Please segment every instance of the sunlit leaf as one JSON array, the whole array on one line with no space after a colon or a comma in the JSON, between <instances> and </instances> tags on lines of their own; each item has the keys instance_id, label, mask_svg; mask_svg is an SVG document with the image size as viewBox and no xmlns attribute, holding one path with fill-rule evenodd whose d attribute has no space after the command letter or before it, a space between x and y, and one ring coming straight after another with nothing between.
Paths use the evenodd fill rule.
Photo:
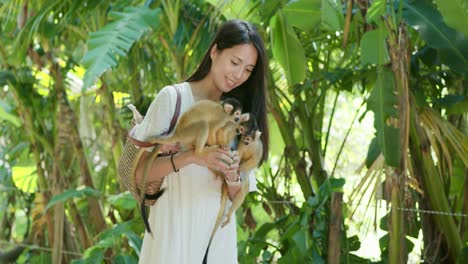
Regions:
<instances>
[{"instance_id":1,"label":"sunlit leaf","mask_svg":"<svg viewBox=\"0 0 468 264\"><path fill-rule=\"evenodd\" d=\"M256 23L256 24L260 22L259 17L256 12L259 10L255 8L255 2L248 0L232 0L228 1L222 0L205 0L220 10L222 14L226 17L227 20L234 19L241 19L246 20L252 23Z\"/></svg>"},{"instance_id":2,"label":"sunlit leaf","mask_svg":"<svg viewBox=\"0 0 468 264\"><path fill-rule=\"evenodd\" d=\"M321 17L322 25L326 30L333 31L342 31L343 29L344 21L344 17L340 1L338 1L338 5L335 1L331 0L322 0L322 8Z\"/></svg>"},{"instance_id":3,"label":"sunlit leaf","mask_svg":"<svg viewBox=\"0 0 468 264\"><path fill-rule=\"evenodd\" d=\"M288 23L281 12L280 10L270 21L270 26L272 29L272 37L273 55L283 68L290 86L303 81L305 77L306 67L305 52L292 27Z\"/></svg>"},{"instance_id":4,"label":"sunlit leaf","mask_svg":"<svg viewBox=\"0 0 468 264\"><path fill-rule=\"evenodd\" d=\"M88 51L83 57L81 62L87 69L83 82L83 89L86 89L96 82L99 77L105 72L118 64L119 57L124 57L127 53L132 45L137 41L152 27L156 27L159 22L160 9L151 10L145 7L126 7L123 12L111 12L110 16L114 17L116 20L108 24L96 32L91 33L88 42Z\"/></svg>"},{"instance_id":5,"label":"sunlit leaf","mask_svg":"<svg viewBox=\"0 0 468 264\"><path fill-rule=\"evenodd\" d=\"M360 47L361 59L361 64L384 64L389 63L390 59L387 47L386 38L388 35L388 31L382 26L377 29L372 31L366 32L362 38Z\"/></svg>"},{"instance_id":6,"label":"sunlit leaf","mask_svg":"<svg viewBox=\"0 0 468 264\"><path fill-rule=\"evenodd\" d=\"M70 199L75 198L81 198L87 196L94 196L96 197L100 195L100 192L96 190L89 187L87 187L80 189L76 189L66 190L62 193L54 196L52 198L49 202L44 210L45 211L47 211L50 207L59 202L64 202Z\"/></svg>"},{"instance_id":7,"label":"sunlit leaf","mask_svg":"<svg viewBox=\"0 0 468 264\"><path fill-rule=\"evenodd\" d=\"M451 27L463 33L468 38L468 0L435 0L438 8L443 17L446 24Z\"/></svg>"},{"instance_id":8,"label":"sunlit leaf","mask_svg":"<svg viewBox=\"0 0 468 264\"><path fill-rule=\"evenodd\" d=\"M14 166L12 169L12 175L13 181L16 187L24 192L33 193L34 193L37 187L37 179L36 166Z\"/></svg>"},{"instance_id":9,"label":"sunlit leaf","mask_svg":"<svg viewBox=\"0 0 468 264\"><path fill-rule=\"evenodd\" d=\"M298 1L293 1L287 4L283 9L283 13L286 18L291 25L295 27L299 28L305 31L313 30L321 20L321 10L320 12L321 4L321 0L300 0Z\"/></svg>"},{"instance_id":10,"label":"sunlit leaf","mask_svg":"<svg viewBox=\"0 0 468 264\"><path fill-rule=\"evenodd\" d=\"M367 12L366 17L366 21L369 23L374 22L381 18L381 17L385 12L387 4L387 0L376 0L374 1L373 1L370 7Z\"/></svg>"},{"instance_id":11,"label":"sunlit leaf","mask_svg":"<svg viewBox=\"0 0 468 264\"><path fill-rule=\"evenodd\" d=\"M284 154L284 149L285 145L281 136L280 130L277 123L272 116L269 116L268 121L269 119L269 126L270 132L269 130L270 136L270 141L275 143L270 145L270 154L275 156L280 156Z\"/></svg>"}]
</instances>

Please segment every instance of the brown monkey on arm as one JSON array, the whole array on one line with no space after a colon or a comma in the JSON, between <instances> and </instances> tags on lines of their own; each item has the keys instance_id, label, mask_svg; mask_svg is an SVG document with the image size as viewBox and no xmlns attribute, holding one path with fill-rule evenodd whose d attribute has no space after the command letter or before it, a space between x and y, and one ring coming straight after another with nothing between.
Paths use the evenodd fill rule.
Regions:
<instances>
[{"instance_id":1,"label":"brown monkey on arm","mask_svg":"<svg viewBox=\"0 0 468 264\"><path fill-rule=\"evenodd\" d=\"M253 117L249 122L249 124L241 136L241 140L239 143L238 149L237 151L240 158L240 162L239 172L247 172L253 169L259 165L263 152L263 147L262 143L260 139L261 133L257 128L256 120ZM226 216L226 220L222 224L223 227L227 225L230 221L232 214L241 206L245 199L245 198L249 191L250 186L250 182L249 175L245 175L247 176L241 181L241 188L240 190L232 201L232 204Z\"/></svg>"}]
</instances>

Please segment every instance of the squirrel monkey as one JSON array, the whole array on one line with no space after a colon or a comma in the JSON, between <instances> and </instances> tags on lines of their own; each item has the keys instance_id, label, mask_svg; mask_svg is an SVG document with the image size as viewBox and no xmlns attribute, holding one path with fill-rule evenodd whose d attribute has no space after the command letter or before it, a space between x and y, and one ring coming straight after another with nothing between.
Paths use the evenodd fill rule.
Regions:
<instances>
[{"instance_id":1,"label":"squirrel monkey","mask_svg":"<svg viewBox=\"0 0 468 264\"><path fill-rule=\"evenodd\" d=\"M216 131L217 132L211 135L207 142L208 145L216 145L221 147L226 150L229 150L230 143L237 135L242 135L247 128L248 130L248 126L250 118L250 113L242 113L240 123L229 122L224 126Z\"/></svg>"},{"instance_id":2,"label":"squirrel monkey","mask_svg":"<svg viewBox=\"0 0 468 264\"><path fill-rule=\"evenodd\" d=\"M257 125L253 117L251 123L241 136L241 140L238 147L238 152L240 159L240 165L239 172L246 172L254 168L259 164L261 157L263 153L263 147L262 143L260 139L261 133L257 128ZM245 199L249 191L250 184L250 180L248 175L242 180L241 189L232 202L232 204L226 216L226 220L222 224L223 227L229 223L233 213L241 206Z\"/></svg>"},{"instance_id":3,"label":"squirrel monkey","mask_svg":"<svg viewBox=\"0 0 468 264\"><path fill-rule=\"evenodd\" d=\"M151 143L166 144L179 142L188 146L195 146L195 154L201 154L209 138L216 136L217 131L231 122L238 125L243 120L248 119L248 114L242 114L242 109L241 104L236 98L228 98L220 103L209 100L202 100L197 102L182 115L175 126L173 135L167 136L154 136L147 138L147 141Z\"/></svg>"},{"instance_id":4,"label":"squirrel monkey","mask_svg":"<svg viewBox=\"0 0 468 264\"><path fill-rule=\"evenodd\" d=\"M216 131L216 134L207 141L208 145L219 146L226 150L229 150L231 141L237 136L247 132L252 129L250 127L254 122L256 125L255 119L250 117L250 113L243 113L241 118L241 122L239 124L231 122L229 122L223 127ZM226 206L228 198L228 194L227 185L225 180L225 176L222 176L223 179L221 195L220 207L213 230L212 234L211 234L205 257L207 256L210 245L215 233L222 221ZM211 171L217 175L221 174L221 171ZM249 182L248 184L248 180L246 184L248 191ZM241 204L244 199L239 203Z\"/></svg>"},{"instance_id":5,"label":"squirrel monkey","mask_svg":"<svg viewBox=\"0 0 468 264\"><path fill-rule=\"evenodd\" d=\"M162 144L175 143L179 142L187 146L195 146L195 155L199 155L203 153L205 146L210 135L216 135L217 131L230 123L238 124L247 117L241 113L242 109L241 104L236 98L227 98L220 103L209 100L201 100L192 105L179 119L176 124L173 134L168 136L152 136L144 140L150 143L157 144L148 158L146 162L140 184L141 187L140 196L141 211L147 231L151 233L150 227L146 217L145 202L145 192L147 179L152 163L159 153L159 149ZM165 189L162 189L153 196L158 198L164 193Z\"/></svg>"}]
</instances>

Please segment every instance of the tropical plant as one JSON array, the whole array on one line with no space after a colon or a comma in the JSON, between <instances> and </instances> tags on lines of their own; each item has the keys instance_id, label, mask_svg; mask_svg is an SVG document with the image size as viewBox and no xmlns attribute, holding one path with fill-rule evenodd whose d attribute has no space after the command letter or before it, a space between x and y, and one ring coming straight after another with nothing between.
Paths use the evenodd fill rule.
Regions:
<instances>
[{"instance_id":1,"label":"tropical plant","mask_svg":"<svg viewBox=\"0 0 468 264\"><path fill-rule=\"evenodd\" d=\"M467 93L468 49L466 26L468 5L464 0L441 1L417 0L376 1L288 0L255 1L237 0L154 1L122 0L116 1L0 0L0 119L1 125L0 174L0 240L22 243L13 247L0 247L0 261L63 263L136 262L140 251L143 227L138 218L136 202L121 187L115 175L125 133L129 125L130 113L124 106L131 101L144 113L159 88L187 77L196 66L213 36L214 29L224 20L234 18L248 19L258 25L266 41L270 62L268 105L274 141L270 161L257 171L258 192L249 196L245 206L237 214L239 237L239 258L241 262L362 263L371 262L353 254L361 245L356 235L348 237L346 221L352 218L356 209L343 203L359 204L365 199L389 205L385 216L379 216L381 229L388 232L380 241L382 263L404 263L412 246L406 237L416 237L421 230L424 247L422 258L427 263L452 263L463 258L467 242L468 188ZM374 117L375 138L370 141L365 163L367 170L356 191L343 198L343 179L353 173L340 168L348 136L355 123L371 112ZM330 138L336 127L340 98L349 95L359 97L367 109L357 108L342 141L337 143Z\"/></svg>"}]
</instances>

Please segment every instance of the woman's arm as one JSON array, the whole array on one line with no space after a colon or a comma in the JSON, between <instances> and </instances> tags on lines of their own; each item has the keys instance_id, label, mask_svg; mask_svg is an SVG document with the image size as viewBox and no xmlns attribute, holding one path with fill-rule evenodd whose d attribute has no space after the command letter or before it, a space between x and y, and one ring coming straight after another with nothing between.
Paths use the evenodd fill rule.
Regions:
<instances>
[{"instance_id":1,"label":"woman's arm","mask_svg":"<svg viewBox=\"0 0 468 264\"><path fill-rule=\"evenodd\" d=\"M206 148L204 153L199 155L195 155L192 149L174 155L173 158L174 165L177 170L192 163L209 168L213 170L227 170L231 168L228 164L235 163L229 152L219 148L214 148ZM165 156L163 157L159 157L154 160L151 166L150 171L147 177L147 181L148 183L161 180L172 172L174 171L171 163L170 156ZM138 183L141 181L146 164L151 153L145 151L139 161L135 172L136 182Z\"/></svg>"},{"instance_id":2,"label":"woman's arm","mask_svg":"<svg viewBox=\"0 0 468 264\"><path fill-rule=\"evenodd\" d=\"M166 176L173 172L173 168L170 160L170 156L163 156L155 159L152 164L149 172L147 178L147 182L149 183L162 180ZM137 165L135 172L135 179L138 184L142 179L145 167L150 156L151 152L145 151L142 155ZM192 156L190 151L185 151L178 154L173 157L174 164L175 164L177 169L192 163Z\"/></svg>"}]
</instances>

